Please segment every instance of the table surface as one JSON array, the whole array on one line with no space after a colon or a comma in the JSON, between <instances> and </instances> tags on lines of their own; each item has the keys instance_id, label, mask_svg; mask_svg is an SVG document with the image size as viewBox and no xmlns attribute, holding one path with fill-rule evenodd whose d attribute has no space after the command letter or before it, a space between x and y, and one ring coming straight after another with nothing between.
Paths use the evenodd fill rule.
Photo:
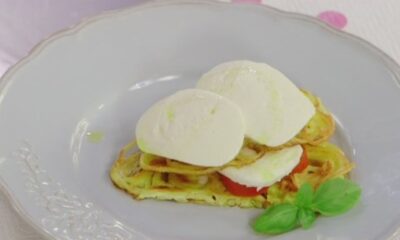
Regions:
<instances>
[{"instance_id":1,"label":"table surface","mask_svg":"<svg viewBox=\"0 0 400 240\"><path fill-rule=\"evenodd\" d=\"M0 0L0 75L28 53L32 47L44 38L55 32L78 22L82 19L109 10L117 9L145 2L145 0L39 0L32 1L19 0ZM245 2L255 4L266 4L283 10L302 13L319 18L335 27L359 36L374 44L400 63L400 0L394 0L284 0L221 0L238 4ZM0 239L9 240L31 240L44 239L33 228L23 221L13 209L5 194L0 192Z\"/></svg>"}]
</instances>

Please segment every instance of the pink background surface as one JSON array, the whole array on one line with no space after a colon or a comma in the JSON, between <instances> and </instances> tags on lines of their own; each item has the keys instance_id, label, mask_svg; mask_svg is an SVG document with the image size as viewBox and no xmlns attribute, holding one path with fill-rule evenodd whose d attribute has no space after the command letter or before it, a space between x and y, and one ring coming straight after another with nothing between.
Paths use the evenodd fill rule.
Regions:
<instances>
[{"instance_id":1,"label":"pink background surface","mask_svg":"<svg viewBox=\"0 0 400 240\"><path fill-rule=\"evenodd\" d=\"M117 9L145 2L145 0L0 0L0 75L24 56L42 39L57 31L77 23L82 19L109 10ZM232 0L235 4L242 4L246 2L250 4L266 4L283 10L302 13L319 18L335 27L362 37L380 48L400 63L400 0L394 0L298 0ZM22 240L43 239L36 231L21 219L12 208L4 193L0 193L0 239ZM231 0L221 0L227 2Z\"/></svg>"}]
</instances>

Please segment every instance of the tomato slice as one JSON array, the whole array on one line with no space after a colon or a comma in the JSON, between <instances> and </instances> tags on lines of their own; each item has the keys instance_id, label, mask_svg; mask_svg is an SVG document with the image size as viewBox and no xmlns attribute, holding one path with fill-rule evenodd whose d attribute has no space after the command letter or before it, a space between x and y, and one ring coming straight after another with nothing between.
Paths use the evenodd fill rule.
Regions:
<instances>
[{"instance_id":1,"label":"tomato slice","mask_svg":"<svg viewBox=\"0 0 400 240\"><path fill-rule=\"evenodd\" d=\"M222 182L229 192L237 196L243 196L247 197L256 196L262 194L267 193L268 189L268 187L265 187L259 190L258 191L256 187L248 187L244 185L237 183L233 181L227 177L223 175L220 175L220 178Z\"/></svg>"},{"instance_id":2,"label":"tomato slice","mask_svg":"<svg viewBox=\"0 0 400 240\"><path fill-rule=\"evenodd\" d=\"M291 174L300 173L305 169L308 167L309 163L309 161L305 150L303 147L303 152L299 163L293 170L291 173Z\"/></svg>"}]
</instances>

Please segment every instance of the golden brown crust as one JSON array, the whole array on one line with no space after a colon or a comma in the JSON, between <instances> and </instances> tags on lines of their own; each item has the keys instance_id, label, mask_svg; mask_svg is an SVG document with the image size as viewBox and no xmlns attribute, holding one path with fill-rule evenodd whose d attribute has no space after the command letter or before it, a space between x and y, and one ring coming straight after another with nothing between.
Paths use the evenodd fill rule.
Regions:
<instances>
[{"instance_id":1,"label":"golden brown crust","mask_svg":"<svg viewBox=\"0 0 400 240\"><path fill-rule=\"evenodd\" d=\"M160 200L172 200L178 202L186 203L190 202L193 203L220 206L236 206L244 208L264 208L267 204L266 196L244 197L234 196L227 191L219 178L218 173L212 173L205 175L185 175L173 173L165 173L143 170L139 163L140 153L136 153L131 156L125 156L125 148L122 152L112 167L110 174L112 180L117 187L124 190L130 194L136 199L140 200L150 198Z\"/></svg>"},{"instance_id":2,"label":"golden brown crust","mask_svg":"<svg viewBox=\"0 0 400 240\"><path fill-rule=\"evenodd\" d=\"M187 175L172 173L164 173L145 170L141 168L139 163L140 151L127 156L126 153L132 148L134 148L134 144L130 144L122 150L120 155L112 167L110 174L112 180L117 187L122 189L129 193L137 200L147 199L170 200L177 202L203 204L219 206L236 206L244 208L264 208L271 204L293 201L298 188L306 181L316 188L323 182L331 178L340 177L345 177L351 170L354 166L339 148L332 144L325 142L318 145L303 145L304 148L309 158L310 164L303 172L288 176L283 179L269 188L267 196L263 195L252 197L240 197L230 194L225 188L219 177L219 173L210 173L203 175Z\"/></svg>"}]
</instances>

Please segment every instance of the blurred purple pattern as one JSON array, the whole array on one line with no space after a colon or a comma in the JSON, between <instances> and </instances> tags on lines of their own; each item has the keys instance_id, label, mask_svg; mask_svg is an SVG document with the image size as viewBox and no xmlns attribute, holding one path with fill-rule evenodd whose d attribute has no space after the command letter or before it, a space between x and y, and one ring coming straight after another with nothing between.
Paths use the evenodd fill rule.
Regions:
<instances>
[{"instance_id":1,"label":"blurred purple pattern","mask_svg":"<svg viewBox=\"0 0 400 240\"><path fill-rule=\"evenodd\" d=\"M110 10L113 10L145 2L145 0L0 0L0 76L12 65L28 54L31 49L39 42L53 33L77 23L82 19Z\"/></svg>"}]
</instances>

